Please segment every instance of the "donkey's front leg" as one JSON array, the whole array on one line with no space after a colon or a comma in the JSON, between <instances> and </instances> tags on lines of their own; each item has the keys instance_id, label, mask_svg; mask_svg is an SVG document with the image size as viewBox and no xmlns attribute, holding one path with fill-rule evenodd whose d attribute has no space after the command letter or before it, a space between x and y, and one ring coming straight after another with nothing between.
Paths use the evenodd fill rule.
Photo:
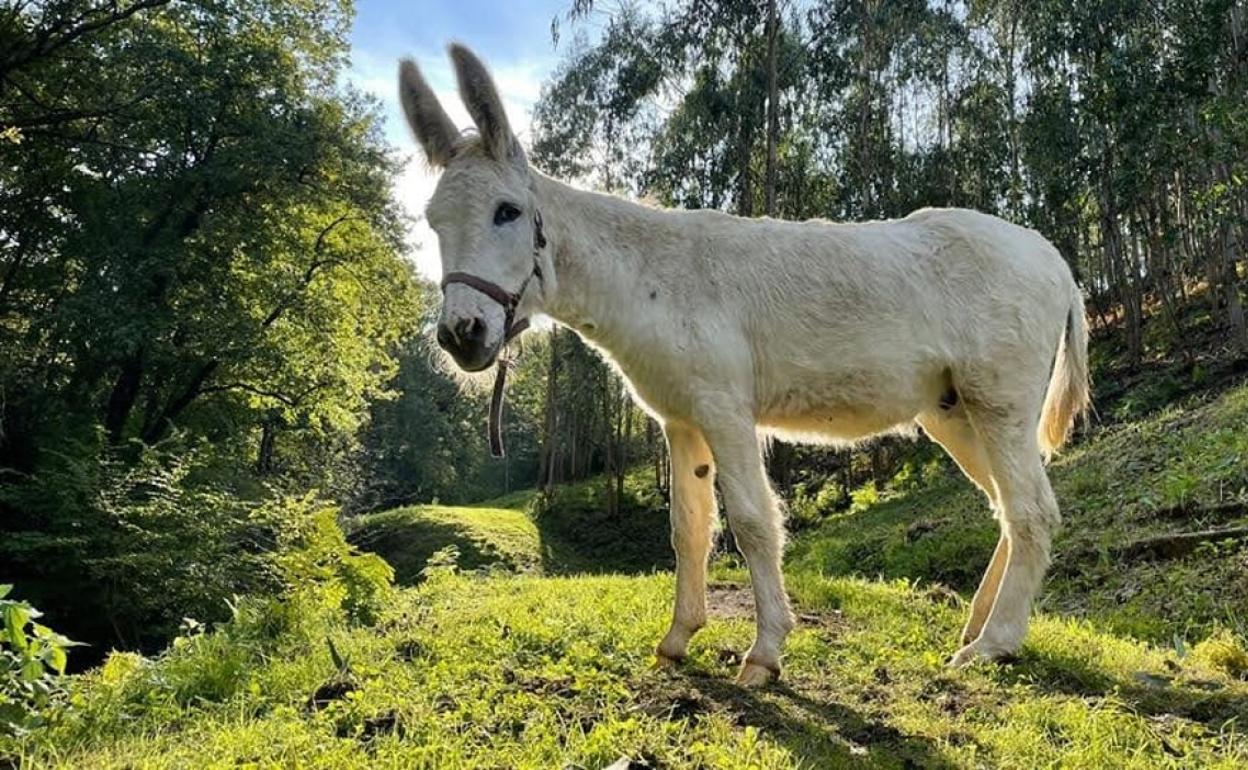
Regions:
<instances>
[{"instance_id":1,"label":"donkey's front leg","mask_svg":"<svg viewBox=\"0 0 1248 770\"><path fill-rule=\"evenodd\" d=\"M794 623L783 581L781 566L783 546L783 530L779 506L765 473L762 454L754 425L750 424L722 425L704 431L718 465L718 478L730 526L737 544L748 565L755 599L757 629L755 641L747 654L737 679L738 683L747 686L760 686L779 676L782 645Z\"/></svg>"},{"instance_id":2,"label":"donkey's front leg","mask_svg":"<svg viewBox=\"0 0 1248 770\"><path fill-rule=\"evenodd\" d=\"M713 462L711 452L699 431L683 424L669 423L665 427L671 461L671 517L672 543L676 556L676 595L672 625L656 651L656 664L661 667L670 666L684 658L690 637L706 623L706 580L707 562L711 546L715 511L713 484Z\"/></svg>"}]
</instances>

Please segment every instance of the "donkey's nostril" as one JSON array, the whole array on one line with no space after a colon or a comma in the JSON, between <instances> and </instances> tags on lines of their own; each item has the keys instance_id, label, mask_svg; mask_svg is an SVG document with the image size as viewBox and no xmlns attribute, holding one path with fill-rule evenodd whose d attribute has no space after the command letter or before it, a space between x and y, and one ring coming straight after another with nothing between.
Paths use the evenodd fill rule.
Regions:
<instances>
[{"instance_id":1,"label":"donkey's nostril","mask_svg":"<svg viewBox=\"0 0 1248 770\"><path fill-rule=\"evenodd\" d=\"M456 335L461 343L479 343L483 341L486 333L486 324L479 318L475 317L470 319L465 319L459 322L456 327Z\"/></svg>"},{"instance_id":2,"label":"donkey's nostril","mask_svg":"<svg viewBox=\"0 0 1248 770\"><path fill-rule=\"evenodd\" d=\"M443 323L438 325L436 335L437 342L443 349L449 349L455 345L456 341L456 335L447 324Z\"/></svg>"}]
</instances>

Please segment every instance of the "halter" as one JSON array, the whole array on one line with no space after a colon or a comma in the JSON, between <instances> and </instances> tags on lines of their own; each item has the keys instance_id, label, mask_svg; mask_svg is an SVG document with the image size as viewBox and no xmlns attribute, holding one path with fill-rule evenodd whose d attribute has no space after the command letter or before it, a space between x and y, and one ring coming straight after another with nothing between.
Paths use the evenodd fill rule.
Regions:
<instances>
[{"instance_id":1,"label":"halter","mask_svg":"<svg viewBox=\"0 0 1248 770\"><path fill-rule=\"evenodd\" d=\"M505 314L503 348L530 326L529 318L515 320L515 313L531 281L535 278L541 283L543 277L540 265L540 251L547 245L540 211L535 209L533 218L534 228L533 270L527 275L516 291L510 292L495 283L470 273L458 271L451 272L444 276L441 286L443 293L448 285L455 283L464 284L497 302L503 309ZM500 352L497 361L497 372L490 403L488 422L488 432L492 457L501 458L505 453L502 441L501 421L506 375L510 362Z\"/></svg>"}]
</instances>

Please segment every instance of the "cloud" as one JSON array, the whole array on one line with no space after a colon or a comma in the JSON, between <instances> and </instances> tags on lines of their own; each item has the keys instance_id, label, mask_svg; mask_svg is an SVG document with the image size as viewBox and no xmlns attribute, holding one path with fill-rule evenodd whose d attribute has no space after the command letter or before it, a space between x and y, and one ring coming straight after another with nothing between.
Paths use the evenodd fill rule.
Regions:
<instances>
[{"instance_id":1,"label":"cloud","mask_svg":"<svg viewBox=\"0 0 1248 770\"><path fill-rule=\"evenodd\" d=\"M399 105L397 94L397 62L404 52L378 51L357 45L352 52L352 63L346 77L354 86L377 97L383 103L386 139L408 156L408 162L395 182L394 191L396 197L416 222L409 237L409 257L423 276L437 280L441 272L436 236L423 220L423 211L436 186L437 175L425 165L423 155L409 131ZM510 61L488 61L513 128L526 148L529 143L529 127L542 82L554 68L555 58L551 55L543 58L527 58ZM457 94L453 70L445 51L418 51L415 57L425 76L452 120L462 129L473 125Z\"/></svg>"}]
</instances>

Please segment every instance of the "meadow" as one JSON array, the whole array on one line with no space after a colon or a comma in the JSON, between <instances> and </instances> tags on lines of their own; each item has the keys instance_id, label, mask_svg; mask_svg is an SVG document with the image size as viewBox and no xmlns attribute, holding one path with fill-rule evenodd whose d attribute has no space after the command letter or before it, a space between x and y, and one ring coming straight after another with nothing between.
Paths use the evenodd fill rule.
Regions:
<instances>
[{"instance_id":1,"label":"meadow","mask_svg":"<svg viewBox=\"0 0 1248 770\"><path fill-rule=\"evenodd\" d=\"M67 709L46 727L2 746L11 764L34 767L604 767L621 758L653 768L998 767L1242 767L1248 760L1248 653L1243 605L1248 548L1242 537L1248 476L1248 387L1241 385L1108 427L1055 462L1051 469L1066 518L1036 620L1018 659L953 671L943 666L966 612L966 599L995 542L995 526L971 485L936 463L924 485L900 477L870 502L794 537L785 564L801 621L787 648L784 681L758 692L732 685L733 671L752 633L752 601L739 559L722 551L713 567L712 622L693 642L691 658L678 672L652 669L652 650L667 622L673 585L660 541L611 574L592 574L555 557L568 551L566 530L595 524L580 506L544 510L530 493L475 507L416 506L362 517L351 531L352 542L380 548L396 567L398 583L373 622L352 623L317 590L238 606L231 621L182 636L156 657L116 652L99 668L73 679ZM1188 531L1228 533L1184 540Z\"/></svg>"}]
</instances>

